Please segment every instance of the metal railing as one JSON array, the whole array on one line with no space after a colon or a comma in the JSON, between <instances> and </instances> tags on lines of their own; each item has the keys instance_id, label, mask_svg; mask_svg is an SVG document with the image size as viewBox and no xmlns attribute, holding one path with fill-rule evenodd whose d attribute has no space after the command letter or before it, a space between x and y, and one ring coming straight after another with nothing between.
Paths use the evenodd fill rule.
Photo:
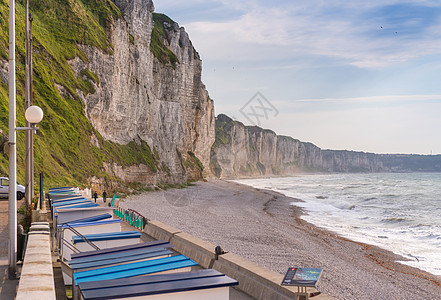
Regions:
<instances>
[{"instance_id":1,"label":"metal railing","mask_svg":"<svg viewBox=\"0 0 441 300\"><path fill-rule=\"evenodd\" d=\"M120 207L116 207L118 208L114 208L113 212L115 216L126 222L130 225L140 230L143 230L145 225L147 224L149 220L145 217L136 211L132 209L124 209Z\"/></svg>"},{"instance_id":2,"label":"metal railing","mask_svg":"<svg viewBox=\"0 0 441 300\"><path fill-rule=\"evenodd\" d=\"M64 223L58 228L57 229L57 239L56 243L58 248L58 254L60 258L63 258L63 245L64 245L75 253L80 253L81 251L76 248L75 245L64 239L64 232L67 228L68 229L80 238L94 249L96 250L100 250L100 248L94 244L94 243L89 240L77 230L74 228L68 223Z\"/></svg>"}]
</instances>

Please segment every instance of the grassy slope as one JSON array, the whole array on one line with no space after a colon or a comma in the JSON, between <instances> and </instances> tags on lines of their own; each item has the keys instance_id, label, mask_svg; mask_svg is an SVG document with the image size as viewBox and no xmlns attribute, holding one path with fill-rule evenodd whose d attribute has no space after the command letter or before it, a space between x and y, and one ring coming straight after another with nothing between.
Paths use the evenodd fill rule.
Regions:
<instances>
[{"instance_id":1,"label":"grassy slope","mask_svg":"<svg viewBox=\"0 0 441 300\"><path fill-rule=\"evenodd\" d=\"M164 64L171 64L174 69L177 63L179 63L177 56L165 45L163 41L168 39L164 23L172 25L176 23L164 14L154 13L153 16L154 23L154 27L152 32L150 48L152 52L158 59L160 61Z\"/></svg>"},{"instance_id":2,"label":"grassy slope","mask_svg":"<svg viewBox=\"0 0 441 300\"><path fill-rule=\"evenodd\" d=\"M152 171L157 171L158 161L147 144L143 143L139 145L133 142L125 146L105 141L93 127L84 114L83 104L75 91L80 90L85 94L94 92L93 83L99 78L88 70L84 70L78 79L66 61L77 56L87 62L87 58L77 44L93 45L108 53L112 53L113 50L108 38L108 30L113 18L122 18L119 11L110 0L46 0L42 1L30 1L30 9L33 17L34 53L34 103L43 109L45 116L39 126L41 129L35 137L35 173L44 172L46 176L46 185L76 185L83 186L87 184L87 178L93 175L111 179L102 169L103 162L113 162L125 166L142 163L149 165ZM18 126L24 126L24 0L16 1L17 84L17 112ZM8 22L9 8L7 0L0 0L0 56L3 61L8 61ZM0 129L8 133L8 86L0 81ZM17 135L18 153L18 181L23 183L24 153L24 134L20 131ZM8 171L8 155L3 153L0 157L0 175L6 175ZM101 149L91 145L89 137L93 134L97 135ZM55 87L55 83L64 87L70 96L62 97Z\"/></svg>"}]
</instances>

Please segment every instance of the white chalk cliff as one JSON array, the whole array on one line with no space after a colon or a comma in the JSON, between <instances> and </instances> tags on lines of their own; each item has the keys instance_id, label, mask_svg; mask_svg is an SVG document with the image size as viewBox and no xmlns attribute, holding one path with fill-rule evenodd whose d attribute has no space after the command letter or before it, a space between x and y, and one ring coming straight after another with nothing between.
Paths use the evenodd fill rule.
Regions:
<instances>
[{"instance_id":1,"label":"white chalk cliff","mask_svg":"<svg viewBox=\"0 0 441 300\"><path fill-rule=\"evenodd\" d=\"M206 173L209 169L210 150L214 141L215 125L214 104L201 80L202 63L185 30L166 17L155 19L162 33L158 36L168 52L176 61L158 58L151 49L151 41L155 24L154 15L154 6L152 0L112 0L120 10L124 18L113 19L110 34L113 53L109 54L103 52L95 47L87 46L82 47L90 61L85 62L79 58L72 60L70 64L79 77L82 70L89 70L98 76L99 82L92 82L96 92L82 97L85 107L85 113L93 125L105 139L121 144L144 141L159 157L158 169L154 172L144 165L124 168L113 164L105 164L106 171L124 180L152 184L159 182L168 182L173 183L184 182L190 177L184 161L195 155L202 164Z\"/></svg>"},{"instance_id":2,"label":"white chalk cliff","mask_svg":"<svg viewBox=\"0 0 441 300\"><path fill-rule=\"evenodd\" d=\"M275 132L255 126L247 126L222 114L216 118L216 139L211 151L211 170L214 175L221 178L261 177L266 176L284 176L308 172L321 172L325 173L338 172L344 173L357 172L441 172L441 155L430 156L420 155L386 154L379 154L341 150L323 150L311 143L303 142L291 137L277 135Z\"/></svg>"}]
</instances>

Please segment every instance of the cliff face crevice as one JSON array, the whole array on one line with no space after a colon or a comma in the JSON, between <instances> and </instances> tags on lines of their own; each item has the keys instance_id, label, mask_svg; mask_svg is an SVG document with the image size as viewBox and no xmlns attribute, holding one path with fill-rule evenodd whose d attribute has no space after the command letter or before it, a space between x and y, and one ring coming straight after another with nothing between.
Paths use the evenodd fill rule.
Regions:
<instances>
[{"instance_id":1,"label":"cliff face crevice","mask_svg":"<svg viewBox=\"0 0 441 300\"><path fill-rule=\"evenodd\" d=\"M96 82L89 80L96 91L85 96L78 90L84 104L85 114L103 138L121 144L127 144L132 141L142 140L158 153L159 168L156 173L141 166L125 168L108 164L104 168L113 175L132 181L137 178L146 183L154 183L158 181L175 183L184 182L190 179L182 163L182 159L189 159L189 152L193 153L201 162L206 173L209 169L209 155L211 146L214 141L214 104L201 80L202 63L185 30L165 16L161 18L154 14L154 6L151 0L112 0L120 10L124 18L114 19L110 32L110 39L114 53L108 54L95 47L82 45L82 49L86 54L88 61L75 58L69 62L78 77L87 69L100 79ZM130 175L132 169L137 175ZM155 48L162 52L154 53Z\"/></svg>"},{"instance_id":2,"label":"cliff face crevice","mask_svg":"<svg viewBox=\"0 0 441 300\"><path fill-rule=\"evenodd\" d=\"M253 126L246 126L222 114L216 118L216 139L211 150L211 162L210 167L214 175L221 178L234 178L293 175L297 173L314 172L322 172L326 173L337 172L347 173L354 172L441 172L441 156L405 155L382 155L370 153L341 150L323 150L313 144L304 142L285 136L279 136L272 131Z\"/></svg>"}]
</instances>

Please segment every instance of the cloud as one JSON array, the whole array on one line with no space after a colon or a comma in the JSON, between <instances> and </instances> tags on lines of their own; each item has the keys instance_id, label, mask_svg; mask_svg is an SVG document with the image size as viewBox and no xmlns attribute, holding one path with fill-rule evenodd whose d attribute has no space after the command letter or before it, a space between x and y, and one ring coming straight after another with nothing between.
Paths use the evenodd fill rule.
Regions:
<instances>
[{"instance_id":1,"label":"cloud","mask_svg":"<svg viewBox=\"0 0 441 300\"><path fill-rule=\"evenodd\" d=\"M340 98L331 98L309 99L302 99L296 100L293 102L302 103L322 103L326 102L343 103L372 103L377 102L386 103L411 102L434 101L441 101L441 94L435 94L433 95L394 95L380 96L362 97Z\"/></svg>"},{"instance_id":2,"label":"cloud","mask_svg":"<svg viewBox=\"0 0 441 300\"><path fill-rule=\"evenodd\" d=\"M436 153L441 153L441 143L435 129L441 127L441 121L438 116L438 112L441 108L441 101L435 102L429 102L422 106L416 100L405 105L395 106L343 106L339 109L323 110L319 109L309 110L280 109L280 113L277 117L266 120L262 126L273 130L278 134L291 136L300 140L311 142L322 148L333 149L365 151L379 153L412 153L429 154L431 149ZM323 104L318 102L314 105L319 106Z\"/></svg>"},{"instance_id":3,"label":"cloud","mask_svg":"<svg viewBox=\"0 0 441 300\"><path fill-rule=\"evenodd\" d=\"M419 56L441 52L441 44L433 41L440 38L441 16L440 6L431 1L419 2L412 1L404 2L394 1L374 2L358 1L316 2L282 1L277 7L255 1L240 2L225 0L221 2L232 10L240 11L241 15L231 20L196 22L191 22L185 25L191 35L202 43L195 42L211 57L223 60L235 55L242 60L277 59L287 59L307 55L316 55L345 60L347 64L351 64L360 68L378 68L404 62Z\"/></svg>"},{"instance_id":4,"label":"cloud","mask_svg":"<svg viewBox=\"0 0 441 300\"><path fill-rule=\"evenodd\" d=\"M230 0L191 0L181 3L164 0L174 12L170 15L178 22L185 27L204 62L203 76L211 95L216 102L216 113L222 113L241 118L239 110L256 92L261 91L281 113L275 118L267 120L262 126L305 141L311 141L324 148L345 149L378 152L427 153L431 150L441 154L441 142L436 131L440 127L441 91L439 87L439 72L441 68L441 2L433 0L356 0L352 1L342 0L329 1L321 0L275 0L271 1L255 0L236 1Z\"/></svg>"},{"instance_id":5,"label":"cloud","mask_svg":"<svg viewBox=\"0 0 441 300\"><path fill-rule=\"evenodd\" d=\"M292 44L290 33L288 27L292 20L286 13L279 9L274 8L269 10L261 11L252 11L244 14L239 18L235 20L216 22L194 22L184 26L193 33L206 35L211 40L207 35L212 35L213 39L221 37L227 39L222 41L229 45L233 42L241 44L246 44L248 43L257 45L261 44L278 45L288 45Z\"/></svg>"},{"instance_id":6,"label":"cloud","mask_svg":"<svg viewBox=\"0 0 441 300\"><path fill-rule=\"evenodd\" d=\"M311 99L303 99L290 101L286 100L272 101L273 105L277 107L279 110L291 115L304 114L309 115L313 114L334 113L338 113L356 111L365 109L368 110L372 109L375 110L381 109L394 110L398 113L404 108L413 107L420 107L424 109L433 105L441 105L441 95L390 95L388 96L354 97L348 98L333 98ZM346 121L353 120L353 118L347 117ZM390 122L390 118L385 123ZM438 123L441 125L441 119Z\"/></svg>"}]
</instances>

